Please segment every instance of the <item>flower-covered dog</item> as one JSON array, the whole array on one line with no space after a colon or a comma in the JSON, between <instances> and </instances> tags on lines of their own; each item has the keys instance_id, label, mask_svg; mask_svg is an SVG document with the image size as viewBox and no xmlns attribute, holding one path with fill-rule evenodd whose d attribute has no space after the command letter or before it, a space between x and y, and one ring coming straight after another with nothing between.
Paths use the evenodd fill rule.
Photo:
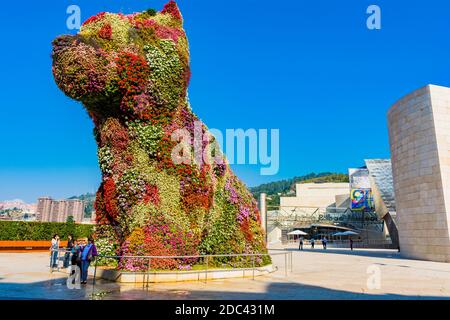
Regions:
<instances>
[{"instance_id":1,"label":"flower-covered dog","mask_svg":"<svg viewBox=\"0 0 450 320\"><path fill-rule=\"evenodd\" d=\"M202 161L195 154L194 130L200 130L205 139L200 142L200 150L213 140L205 127L191 110L187 97L187 89L190 77L189 50L182 17L176 3L170 0L159 13L153 10L127 15L102 12L86 20L76 36L60 36L53 41L53 74L58 87L68 96L83 103L95 126L94 133L98 148L98 159L102 174L102 182L97 193L95 205L97 224L97 237L118 245L117 253L123 255L186 255L232 253L265 253L265 244L256 202L245 186L237 179L218 150L211 152L214 161ZM195 259L167 259L154 261L152 267L161 268L184 268L195 262ZM123 259L119 267L131 270L147 269L147 261L136 259ZM189 138L179 138L179 132L189 134ZM185 151L192 151L194 155L186 158Z\"/></svg>"}]
</instances>

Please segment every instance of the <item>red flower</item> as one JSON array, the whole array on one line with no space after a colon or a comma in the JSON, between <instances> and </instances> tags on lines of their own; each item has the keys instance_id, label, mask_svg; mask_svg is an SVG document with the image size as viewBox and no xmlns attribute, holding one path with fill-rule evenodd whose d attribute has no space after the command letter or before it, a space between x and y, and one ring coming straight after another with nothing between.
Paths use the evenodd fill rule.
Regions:
<instances>
[{"instance_id":1,"label":"red flower","mask_svg":"<svg viewBox=\"0 0 450 320\"><path fill-rule=\"evenodd\" d=\"M114 180L111 178L106 178L104 185L104 197L105 207L106 211L111 218L115 219L118 215L117 205L116 194L116 190Z\"/></svg>"},{"instance_id":2,"label":"red flower","mask_svg":"<svg viewBox=\"0 0 450 320\"><path fill-rule=\"evenodd\" d=\"M110 24L105 24L99 31L98 35L102 38L107 40L111 40L112 36L112 28Z\"/></svg>"},{"instance_id":3,"label":"red flower","mask_svg":"<svg viewBox=\"0 0 450 320\"><path fill-rule=\"evenodd\" d=\"M182 20L182 17L177 5L175 1L172 0L165 4L163 10L160 12L164 14L167 13L171 14L174 18L178 20Z\"/></svg>"},{"instance_id":4,"label":"red flower","mask_svg":"<svg viewBox=\"0 0 450 320\"><path fill-rule=\"evenodd\" d=\"M160 199L158 190L157 186L151 185L146 185L146 192L143 199L146 204L149 202L154 203L152 204L157 205L160 203Z\"/></svg>"},{"instance_id":5,"label":"red flower","mask_svg":"<svg viewBox=\"0 0 450 320\"><path fill-rule=\"evenodd\" d=\"M117 64L117 71L120 79L118 83L121 90L124 94L138 94L142 92L145 87L150 71L147 61L142 57L134 54L130 52L122 52L116 60Z\"/></svg>"},{"instance_id":6,"label":"red flower","mask_svg":"<svg viewBox=\"0 0 450 320\"><path fill-rule=\"evenodd\" d=\"M88 24L91 23L95 22L102 19L106 13L107 12L101 12L96 15L91 17L85 21L82 25L83 26Z\"/></svg>"},{"instance_id":7,"label":"red flower","mask_svg":"<svg viewBox=\"0 0 450 320\"><path fill-rule=\"evenodd\" d=\"M100 225L109 224L108 216L107 215L104 201L103 196L103 183L102 185L97 192L95 201L94 206L96 214L96 223Z\"/></svg>"}]
</instances>

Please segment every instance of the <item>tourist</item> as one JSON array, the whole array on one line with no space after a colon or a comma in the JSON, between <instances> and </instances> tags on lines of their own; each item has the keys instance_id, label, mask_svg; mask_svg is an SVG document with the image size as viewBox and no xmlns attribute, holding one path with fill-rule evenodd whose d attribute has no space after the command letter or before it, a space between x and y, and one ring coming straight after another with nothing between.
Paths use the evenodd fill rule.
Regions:
<instances>
[{"instance_id":1,"label":"tourist","mask_svg":"<svg viewBox=\"0 0 450 320\"><path fill-rule=\"evenodd\" d=\"M72 284L75 284L77 277L78 277L79 280L81 276L81 257L80 252L81 254L81 248L80 241L76 240L75 240L73 244L73 246L71 250L71 267L72 265L71 271L71 275L73 275L79 272L77 276L72 279ZM77 270L78 267L78 272Z\"/></svg>"},{"instance_id":2,"label":"tourist","mask_svg":"<svg viewBox=\"0 0 450 320\"><path fill-rule=\"evenodd\" d=\"M299 250L303 250L303 243L304 245L303 241L304 241L303 237L300 237L299 244Z\"/></svg>"},{"instance_id":3,"label":"tourist","mask_svg":"<svg viewBox=\"0 0 450 320\"><path fill-rule=\"evenodd\" d=\"M72 235L68 235L68 244L67 242L66 250L64 258L64 262L63 266L64 268L68 268L71 254L73 246L74 246L73 239Z\"/></svg>"},{"instance_id":4,"label":"tourist","mask_svg":"<svg viewBox=\"0 0 450 320\"><path fill-rule=\"evenodd\" d=\"M311 238L310 242L311 246L311 249L314 249L315 242L314 238Z\"/></svg>"},{"instance_id":5,"label":"tourist","mask_svg":"<svg viewBox=\"0 0 450 320\"><path fill-rule=\"evenodd\" d=\"M88 240L88 244L82 248L81 257L81 284L85 284L87 283L88 273L88 269L91 262L94 258L98 255L96 247L94 243L94 240L90 237Z\"/></svg>"},{"instance_id":6,"label":"tourist","mask_svg":"<svg viewBox=\"0 0 450 320\"><path fill-rule=\"evenodd\" d=\"M51 241L51 249L50 247L51 253L50 264L51 268L57 268L58 266L58 259L59 241L59 236L58 234L54 234Z\"/></svg>"},{"instance_id":7,"label":"tourist","mask_svg":"<svg viewBox=\"0 0 450 320\"><path fill-rule=\"evenodd\" d=\"M323 249L326 250L327 248L327 241L328 241L326 237L325 236L322 240Z\"/></svg>"},{"instance_id":8,"label":"tourist","mask_svg":"<svg viewBox=\"0 0 450 320\"><path fill-rule=\"evenodd\" d=\"M350 248L353 252L353 239L351 238L349 240L350 244Z\"/></svg>"},{"instance_id":9,"label":"tourist","mask_svg":"<svg viewBox=\"0 0 450 320\"><path fill-rule=\"evenodd\" d=\"M71 253L72 253L71 262L72 265L77 265L80 269L81 271L81 258L80 254L81 252L81 248L80 241L78 240L76 240L72 248Z\"/></svg>"}]
</instances>

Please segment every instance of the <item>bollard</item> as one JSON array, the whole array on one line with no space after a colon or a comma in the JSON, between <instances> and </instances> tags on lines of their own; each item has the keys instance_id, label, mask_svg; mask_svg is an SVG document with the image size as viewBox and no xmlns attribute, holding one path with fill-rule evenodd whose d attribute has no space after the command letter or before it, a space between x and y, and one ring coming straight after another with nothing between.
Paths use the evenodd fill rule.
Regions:
<instances>
[{"instance_id":1,"label":"bollard","mask_svg":"<svg viewBox=\"0 0 450 320\"><path fill-rule=\"evenodd\" d=\"M288 272L287 271L287 253L285 253L285 276L287 277Z\"/></svg>"},{"instance_id":2,"label":"bollard","mask_svg":"<svg viewBox=\"0 0 450 320\"><path fill-rule=\"evenodd\" d=\"M293 272L293 254L294 253L290 252L290 258L291 256L290 263L290 272Z\"/></svg>"},{"instance_id":3,"label":"bollard","mask_svg":"<svg viewBox=\"0 0 450 320\"><path fill-rule=\"evenodd\" d=\"M57 257L57 262L56 260L57 264L57 269L58 273L60 270L60 251L58 247L57 254L58 252Z\"/></svg>"},{"instance_id":4,"label":"bollard","mask_svg":"<svg viewBox=\"0 0 450 320\"><path fill-rule=\"evenodd\" d=\"M255 280L255 256L252 256L252 266L253 280Z\"/></svg>"},{"instance_id":5,"label":"bollard","mask_svg":"<svg viewBox=\"0 0 450 320\"><path fill-rule=\"evenodd\" d=\"M50 273L53 273L53 251L54 250L50 249L50 265L49 269Z\"/></svg>"},{"instance_id":6,"label":"bollard","mask_svg":"<svg viewBox=\"0 0 450 320\"><path fill-rule=\"evenodd\" d=\"M206 256L206 268L205 279L205 283L207 282L208 272L208 260L209 256Z\"/></svg>"},{"instance_id":7,"label":"bollard","mask_svg":"<svg viewBox=\"0 0 450 320\"><path fill-rule=\"evenodd\" d=\"M150 259L149 257L148 262L147 277L146 288L150 287L149 286L150 271L151 269L151 257Z\"/></svg>"},{"instance_id":8,"label":"bollard","mask_svg":"<svg viewBox=\"0 0 450 320\"><path fill-rule=\"evenodd\" d=\"M93 290L95 289L96 279L97 263L98 259L97 261L97 258L95 258L94 272L93 285Z\"/></svg>"}]
</instances>

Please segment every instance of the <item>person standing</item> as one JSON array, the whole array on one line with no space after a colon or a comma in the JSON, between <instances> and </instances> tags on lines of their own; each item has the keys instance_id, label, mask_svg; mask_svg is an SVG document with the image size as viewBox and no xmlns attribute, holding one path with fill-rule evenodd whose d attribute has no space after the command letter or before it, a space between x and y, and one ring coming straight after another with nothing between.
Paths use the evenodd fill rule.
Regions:
<instances>
[{"instance_id":1,"label":"person standing","mask_svg":"<svg viewBox=\"0 0 450 320\"><path fill-rule=\"evenodd\" d=\"M81 258L80 256L81 252L81 248L80 243L77 239L75 242L74 240L74 246L73 244L72 251L71 264L73 265L77 265L80 269L81 271Z\"/></svg>"},{"instance_id":2,"label":"person standing","mask_svg":"<svg viewBox=\"0 0 450 320\"><path fill-rule=\"evenodd\" d=\"M311 246L311 249L314 249L315 242L314 238L311 238L310 242Z\"/></svg>"},{"instance_id":3,"label":"person standing","mask_svg":"<svg viewBox=\"0 0 450 320\"><path fill-rule=\"evenodd\" d=\"M63 266L64 268L68 268L69 266L70 259L72 251L73 245L74 247L73 239L72 235L68 235L68 241L64 258L64 262Z\"/></svg>"},{"instance_id":4,"label":"person standing","mask_svg":"<svg viewBox=\"0 0 450 320\"><path fill-rule=\"evenodd\" d=\"M58 259L59 241L59 236L58 234L54 234L51 241L51 245L50 252L51 250L50 261L50 266L52 269L58 267Z\"/></svg>"},{"instance_id":5,"label":"person standing","mask_svg":"<svg viewBox=\"0 0 450 320\"><path fill-rule=\"evenodd\" d=\"M78 276L79 278L77 279L81 279L81 258L80 256L81 252L81 248L80 243L77 239L73 241L73 246L71 250L71 275L73 275L77 273L78 272L77 276L73 278L72 284L75 284Z\"/></svg>"},{"instance_id":6,"label":"person standing","mask_svg":"<svg viewBox=\"0 0 450 320\"><path fill-rule=\"evenodd\" d=\"M353 250L353 240L351 237L349 240L350 244L350 248L352 252Z\"/></svg>"},{"instance_id":7,"label":"person standing","mask_svg":"<svg viewBox=\"0 0 450 320\"><path fill-rule=\"evenodd\" d=\"M90 237L88 240L88 244L84 247L83 248L81 254L81 284L85 284L87 283L88 273L88 269L90 264L93 260L98 254L97 249L94 243L94 240Z\"/></svg>"},{"instance_id":8,"label":"person standing","mask_svg":"<svg viewBox=\"0 0 450 320\"><path fill-rule=\"evenodd\" d=\"M299 244L299 250L303 250L303 246L304 242L302 241L304 241L303 237L300 237Z\"/></svg>"}]
</instances>

